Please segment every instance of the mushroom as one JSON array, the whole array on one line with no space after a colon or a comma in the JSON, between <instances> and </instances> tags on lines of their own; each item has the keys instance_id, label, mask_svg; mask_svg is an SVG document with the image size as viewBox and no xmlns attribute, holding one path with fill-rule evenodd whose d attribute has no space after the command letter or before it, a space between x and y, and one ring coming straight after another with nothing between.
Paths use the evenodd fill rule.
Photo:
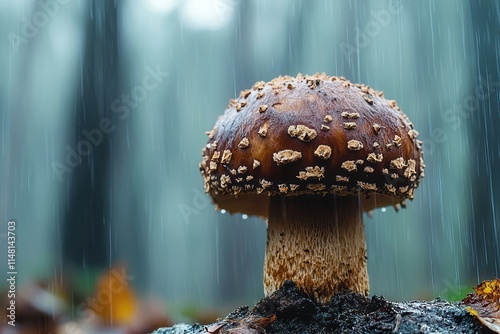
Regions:
<instances>
[{"instance_id":1,"label":"mushroom","mask_svg":"<svg viewBox=\"0 0 500 334\"><path fill-rule=\"evenodd\" d=\"M423 175L422 148L412 124L396 105L385 99L382 93L363 85L352 84L347 79L323 75L305 76L279 77L267 83L260 82L244 97L247 104L238 111L234 105L230 105L219 119L204 151L200 168L206 191L219 209L267 218L268 225L267 244L264 268L264 288L266 296L280 288L285 280L292 280L302 289L321 303L327 303L335 292L346 288L367 296L369 291L365 237L362 212L389 205L397 207L407 199L411 199ZM239 170L242 166L247 167L245 175L252 176L239 183L229 170ZM231 159L212 159L216 151L221 151ZM265 137L259 135L259 130L265 123L270 125ZM393 142L398 137L398 144L390 148L375 143ZM248 140L249 146L242 150L237 146L244 139ZM264 104L268 107L263 115L259 111L259 107ZM327 120L330 131L320 131ZM350 125L345 127L347 118Z\"/></svg>"}]
</instances>

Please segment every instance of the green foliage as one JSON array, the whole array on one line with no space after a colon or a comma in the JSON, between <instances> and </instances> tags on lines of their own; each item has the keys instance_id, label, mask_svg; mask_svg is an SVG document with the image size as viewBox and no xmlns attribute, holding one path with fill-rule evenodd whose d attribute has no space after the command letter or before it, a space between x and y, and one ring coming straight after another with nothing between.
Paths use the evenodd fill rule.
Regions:
<instances>
[{"instance_id":1,"label":"green foliage","mask_svg":"<svg viewBox=\"0 0 500 334\"><path fill-rule=\"evenodd\" d=\"M439 295L439 297L451 302L456 301L460 301L465 298L468 294L473 292L473 286L471 285L457 285L445 284L448 286L444 289L443 289Z\"/></svg>"}]
</instances>

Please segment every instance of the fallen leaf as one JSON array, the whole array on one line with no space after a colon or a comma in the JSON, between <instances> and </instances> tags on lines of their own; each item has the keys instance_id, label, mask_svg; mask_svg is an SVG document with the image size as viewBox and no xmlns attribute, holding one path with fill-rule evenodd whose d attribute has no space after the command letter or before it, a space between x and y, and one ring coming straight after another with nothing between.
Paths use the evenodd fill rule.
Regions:
<instances>
[{"instance_id":1,"label":"fallen leaf","mask_svg":"<svg viewBox=\"0 0 500 334\"><path fill-rule=\"evenodd\" d=\"M466 296L462 301L467 307L470 313L476 317L487 327L491 330L497 333L500 333L500 279L496 278L490 281L484 281L476 287L474 289L475 292Z\"/></svg>"},{"instance_id":2,"label":"fallen leaf","mask_svg":"<svg viewBox=\"0 0 500 334\"><path fill-rule=\"evenodd\" d=\"M93 299L89 300L89 305L94 313L101 319L106 326L114 327L127 325L131 323L137 311L138 300L133 291L129 277L127 274L125 266L118 265L111 268L100 277L97 283Z\"/></svg>"}]
</instances>

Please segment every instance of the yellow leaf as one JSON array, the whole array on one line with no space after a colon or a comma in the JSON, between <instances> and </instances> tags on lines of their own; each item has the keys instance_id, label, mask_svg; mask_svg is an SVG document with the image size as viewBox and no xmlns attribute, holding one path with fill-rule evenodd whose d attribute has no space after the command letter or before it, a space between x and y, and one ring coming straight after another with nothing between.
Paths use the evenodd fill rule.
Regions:
<instances>
[{"instance_id":1,"label":"yellow leaf","mask_svg":"<svg viewBox=\"0 0 500 334\"><path fill-rule=\"evenodd\" d=\"M137 311L137 306L138 302L132 288L130 279L126 271L126 267L122 265L117 265L105 272L99 279L97 283L93 299L89 303L94 313L102 320L105 325L113 327L125 325L131 322Z\"/></svg>"},{"instance_id":2,"label":"yellow leaf","mask_svg":"<svg viewBox=\"0 0 500 334\"><path fill-rule=\"evenodd\" d=\"M479 315L477 311L470 307L467 307L468 312L472 315L478 317Z\"/></svg>"},{"instance_id":3,"label":"yellow leaf","mask_svg":"<svg viewBox=\"0 0 500 334\"><path fill-rule=\"evenodd\" d=\"M474 288L474 294L469 294L461 301L466 305L469 312L476 317L487 327L496 333L500 333L500 279L496 278L493 280L483 282Z\"/></svg>"}]
</instances>

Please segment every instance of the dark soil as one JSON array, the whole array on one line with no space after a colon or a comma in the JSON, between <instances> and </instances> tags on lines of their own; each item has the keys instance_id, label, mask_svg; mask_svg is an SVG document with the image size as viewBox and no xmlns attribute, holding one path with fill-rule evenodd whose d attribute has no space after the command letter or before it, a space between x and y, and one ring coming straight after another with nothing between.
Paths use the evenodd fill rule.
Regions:
<instances>
[{"instance_id":1,"label":"dark soil","mask_svg":"<svg viewBox=\"0 0 500 334\"><path fill-rule=\"evenodd\" d=\"M469 314L463 305L439 299L425 302L419 301L406 302L402 303L390 302L382 297L367 298L358 294L348 291L339 292L334 295L328 305L319 305L298 289L293 282L287 281L281 289L260 301L251 309L247 307L240 307L223 319L211 325L187 325L183 324L157 330L154 334L192 334L196 333L229 334L294 334L349 333L493 333L481 325L479 321Z\"/></svg>"}]
</instances>

